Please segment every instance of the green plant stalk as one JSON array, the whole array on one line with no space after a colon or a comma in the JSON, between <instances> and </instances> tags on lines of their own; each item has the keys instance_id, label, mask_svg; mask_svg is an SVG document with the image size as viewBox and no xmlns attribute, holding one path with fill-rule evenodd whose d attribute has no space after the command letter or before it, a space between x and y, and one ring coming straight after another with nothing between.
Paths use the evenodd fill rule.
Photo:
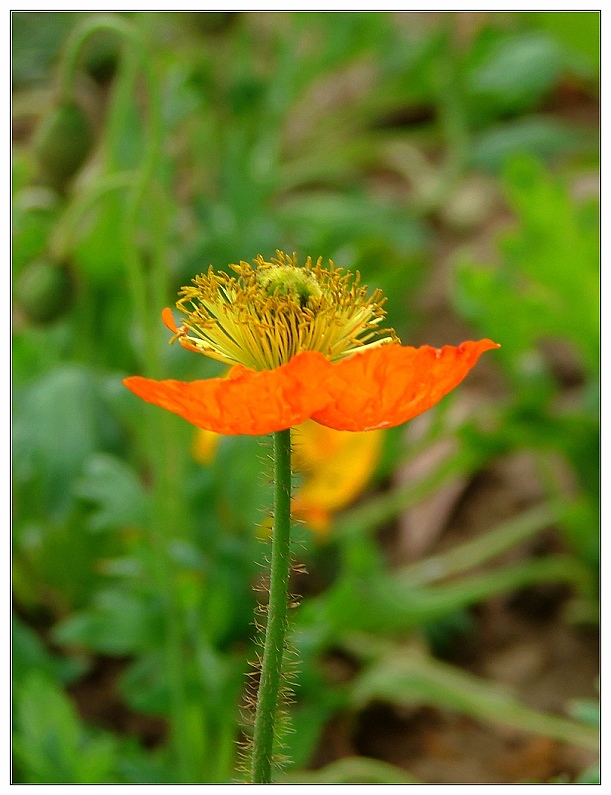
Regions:
<instances>
[{"instance_id":1,"label":"green plant stalk","mask_svg":"<svg viewBox=\"0 0 611 795\"><path fill-rule=\"evenodd\" d=\"M108 110L106 126L106 132L102 154L106 170L110 172L115 172L125 167L120 157L122 138L126 122L133 102L132 97L140 66L144 56L139 54L141 49L124 47L122 53L120 69L116 77L113 88L113 101Z\"/></svg>"},{"instance_id":2,"label":"green plant stalk","mask_svg":"<svg viewBox=\"0 0 611 795\"><path fill-rule=\"evenodd\" d=\"M121 122L125 117L125 104L130 103L138 66L144 68L149 96L148 134L143 159L137 171L109 175L98 192L94 189L81 206L75 206L74 215L77 219L104 191L123 187L128 188L122 232L123 252L138 328L142 341L144 370L149 377L158 377L160 372L159 336L156 331L159 307L165 304L166 267L165 260L166 205L162 186L154 180L163 136L160 111L161 104L155 74L138 35L134 32L140 64L132 54L122 67L110 114L111 119L107 145L107 165L113 167L115 149L121 133ZM178 521L176 507L177 492L174 465L176 454L170 417L162 417L158 422L152 418L145 424L144 433L152 461L155 484L155 506L153 524L150 530L150 566L161 593L166 627L165 654L171 705L172 744L177 765L177 778L183 782L191 782L190 746L185 715L187 707L184 689L180 613L175 598L172 569L167 547L167 526ZM149 290L149 281L136 241L139 212L145 198L153 196L156 211L152 237L154 253L150 277L153 287Z\"/></svg>"},{"instance_id":3,"label":"green plant stalk","mask_svg":"<svg viewBox=\"0 0 611 795\"><path fill-rule=\"evenodd\" d=\"M81 48L89 37L99 31L111 31L124 40L128 45L124 52L113 103L109 112L109 127L106 138L106 158L108 168L112 170L114 163L114 154L127 108L132 100L131 96L138 68L142 69L145 77L148 96L148 134L142 161L125 209L124 229L125 255L128 277L145 350L145 362L148 377L157 377L158 357L155 350L154 334L151 330L149 320L147 286L143 265L133 238L129 233L135 228L138 212L154 177L162 142L161 104L157 77L143 39L137 28L119 17L104 15L86 19L75 28L67 43L59 67L58 83L60 100L67 101L72 98Z\"/></svg>"},{"instance_id":4,"label":"green plant stalk","mask_svg":"<svg viewBox=\"0 0 611 795\"><path fill-rule=\"evenodd\" d=\"M142 55L144 51L142 41L137 30L130 23L119 17L111 15L102 15L87 18L74 28L66 43L59 66L58 79L58 92L61 101L69 101L72 97L80 53L83 45L90 36L100 31L111 31L128 42L132 48Z\"/></svg>"},{"instance_id":5,"label":"green plant stalk","mask_svg":"<svg viewBox=\"0 0 611 795\"><path fill-rule=\"evenodd\" d=\"M113 191L133 187L136 179L136 173L124 171L100 176L85 194L78 193L68 203L51 234L49 245L50 255L57 260L68 258L71 248L75 245L86 214L90 211L103 196Z\"/></svg>"},{"instance_id":6,"label":"green plant stalk","mask_svg":"<svg viewBox=\"0 0 611 795\"><path fill-rule=\"evenodd\" d=\"M271 783L278 700L282 675L282 667L288 619L288 588L290 569L290 511L291 487L290 429L274 433L274 465L275 483L274 506L274 524L272 542L268 612L259 688L257 698L252 749L252 762L251 777L252 783Z\"/></svg>"},{"instance_id":7,"label":"green plant stalk","mask_svg":"<svg viewBox=\"0 0 611 795\"><path fill-rule=\"evenodd\" d=\"M160 185L156 195L159 211L156 216L153 243L156 249L153 259L153 290L149 290L148 276L136 241L141 209L151 190L158 187L156 177L163 137L159 88L152 60L137 29L122 20L110 17L83 27L73 40L65 61L60 83L64 91L69 90L73 83L79 48L89 33L101 28L114 30L129 42L133 50L122 61L121 71L118 77L118 90L113 97L107 141L107 167L112 169L114 162L114 150L120 137L122 120L126 118L126 105L131 102L138 67L144 71L148 96L147 136L142 160L132 179L123 174L115 175L118 182L125 181L128 188L121 231L123 255L142 346L144 372L150 377L158 377L160 370L159 336L156 332L159 306L152 301L151 291L158 303L162 297L160 285L165 285L166 273L164 262L166 220L160 216L166 207L160 196L162 189ZM175 474L172 468L172 433L170 417L162 417L160 429L153 417L145 424L144 433L154 472L155 492L154 499L155 509L149 535L150 567L160 592L164 612L165 638L164 650L170 696L171 744L177 767L177 779L184 783L192 781L186 699L183 677L182 638L180 612L176 598L173 569L167 542L167 528L180 520L172 509L176 494Z\"/></svg>"},{"instance_id":8,"label":"green plant stalk","mask_svg":"<svg viewBox=\"0 0 611 795\"><path fill-rule=\"evenodd\" d=\"M149 99L148 135L143 156L136 181L128 196L125 208L124 224L125 232L123 239L125 245L124 252L130 286L136 305L136 314L143 340L145 355L144 361L148 377L158 377L160 364L157 328L158 320L157 312L159 308L155 307L153 312L149 311L152 296L149 292L144 263L136 242L135 231L139 220L138 216L151 185L155 183L155 178L163 137L163 130L161 116L161 99L159 94L158 83L149 57L144 56L140 64L146 74ZM160 267L160 258L156 257L155 264L156 274ZM157 275L154 279L155 286L159 283ZM159 246L159 235L154 242ZM122 95L121 102L127 98ZM165 272L161 277L165 281Z\"/></svg>"},{"instance_id":9,"label":"green plant stalk","mask_svg":"<svg viewBox=\"0 0 611 795\"><path fill-rule=\"evenodd\" d=\"M480 574L475 574L450 583L421 588L401 587L406 585L406 580L400 580L396 592L397 599L405 602L410 607L405 613L408 618L413 609L414 622L434 621L454 610L463 609L483 600L533 584L548 582L566 583L572 585L577 594L591 596L591 585L588 569L576 558L566 555L555 555L547 557L525 561L515 565ZM397 616L404 612L397 606Z\"/></svg>"},{"instance_id":10,"label":"green plant stalk","mask_svg":"<svg viewBox=\"0 0 611 795\"><path fill-rule=\"evenodd\" d=\"M438 88L438 101L441 124L447 146L447 153L442 172L442 181L436 200L441 203L453 189L464 172L466 167L469 149L469 132L460 82L459 67L455 50L449 40L445 52L445 57L441 65Z\"/></svg>"},{"instance_id":11,"label":"green plant stalk","mask_svg":"<svg viewBox=\"0 0 611 795\"><path fill-rule=\"evenodd\" d=\"M506 686L491 682L434 659L413 648L393 649L391 643L370 636L354 635L341 640L341 646L362 659L373 661L353 684L351 698L353 707L360 709L372 701L380 700L411 708L415 705L434 705L441 709L450 709L479 720L553 738L580 747L596 751L600 743L599 731L593 727L575 720L533 709L523 704Z\"/></svg>"},{"instance_id":12,"label":"green plant stalk","mask_svg":"<svg viewBox=\"0 0 611 795\"><path fill-rule=\"evenodd\" d=\"M455 546L446 552L433 556L403 567L397 573L402 580L412 586L425 585L467 572L499 555L534 535L553 523L561 514L563 506L561 500L547 502L524 511L520 514L500 524L484 534L476 538Z\"/></svg>"}]
</instances>

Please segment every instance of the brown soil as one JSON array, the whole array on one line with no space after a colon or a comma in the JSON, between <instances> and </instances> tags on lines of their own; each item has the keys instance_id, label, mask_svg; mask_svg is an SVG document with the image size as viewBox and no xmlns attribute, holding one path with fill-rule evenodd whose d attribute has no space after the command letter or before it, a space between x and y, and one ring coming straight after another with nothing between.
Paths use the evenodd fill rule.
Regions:
<instances>
[{"instance_id":1,"label":"brown soil","mask_svg":"<svg viewBox=\"0 0 611 795\"><path fill-rule=\"evenodd\" d=\"M164 743L167 731L167 724L162 718L136 713L125 704L118 687L119 678L129 661L108 657L98 657L88 674L68 689L82 718L86 721L107 730L137 737L144 747L152 748Z\"/></svg>"}]
</instances>

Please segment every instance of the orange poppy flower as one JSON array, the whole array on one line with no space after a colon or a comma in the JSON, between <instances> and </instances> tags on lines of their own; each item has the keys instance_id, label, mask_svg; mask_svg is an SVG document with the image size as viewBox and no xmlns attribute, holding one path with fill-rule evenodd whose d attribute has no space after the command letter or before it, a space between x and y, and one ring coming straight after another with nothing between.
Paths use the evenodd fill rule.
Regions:
<instances>
[{"instance_id":1,"label":"orange poppy flower","mask_svg":"<svg viewBox=\"0 0 611 795\"><path fill-rule=\"evenodd\" d=\"M136 376L122 382L139 397L179 415L201 428L223 434L263 435L298 425L310 418L335 430L362 431L396 426L429 409L463 380L484 351L500 346L487 339L442 348L401 346L393 332L379 332L378 325L385 316L379 291L367 298L367 288L359 285L359 277L342 273L330 263L330 269L323 269L320 261L299 267L296 260L278 252L272 263L257 257L257 269L244 262L234 268L239 278L211 271L194 279L194 286L183 288L177 306L186 316L184 326L177 326L169 309L162 313L163 321L183 347L234 365L226 377L186 382L171 380L157 381Z\"/></svg>"}]
</instances>

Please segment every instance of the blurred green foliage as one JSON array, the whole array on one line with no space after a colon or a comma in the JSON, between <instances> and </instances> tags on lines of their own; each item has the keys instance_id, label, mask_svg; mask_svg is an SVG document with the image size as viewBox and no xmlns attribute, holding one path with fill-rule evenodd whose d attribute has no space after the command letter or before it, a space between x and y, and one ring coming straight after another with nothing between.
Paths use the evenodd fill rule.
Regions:
<instances>
[{"instance_id":1,"label":"blurred green foliage","mask_svg":"<svg viewBox=\"0 0 611 795\"><path fill-rule=\"evenodd\" d=\"M535 447L544 463L556 453L569 464L579 484L573 486L575 501L561 523L575 549L596 569L598 565L599 443L599 214L596 200L577 207L565 186L530 159L511 162L505 177L507 198L518 219L518 228L501 239L502 268L485 268L464 262L458 272L456 298L458 309L480 329L505 342L499 353L512 386L512 421L501 431L511 443ZM565 345L560 354L575 357L579 381L571 391L571 399L562 401L558 374L541 346L554 341ZM559 494L564 488L547 465L549 487Z\"/></svg>"},{"instance_id":2,"label":"blurred green foliage","mask_svg":"<svg viewBox=\"0 0 611 795\"><path fill-rule=\"evenodd\" d=\"M503 389L480 415L451 425L445 400L420 447L452 437L456 451L429 476L407 486L387 485L409 454L400 432L389 433L375 493L339 517L323 546L302 525L295 529L295 556L312 570L313 592L297 574L294 588L307 591L295 616L294 644L300 658L287 745L291 777L310 764L327 722L339 714L356 715L370 700L437 705L594 749L596 731L584 710L569 718L539 713L409 644L428 638L434 652L470 626L469 608L484 600L544 581L570 586L569 618L584 623L597 621L599 460L599 212L597 196L581 199L574 186L597 171L598 12L480 14L465 33L459 15L415 13L251 13L131 12L122 14L13 12L13 575L14 777L21 783L229 782L239 775L240 706L252 647L253 590L267 553L256 532L270 506L268 451L261 439L225 438L209 468L191 458L192 428L134 399L120 383L127 374L199 379L220 373L218 365L168 345L158 313L198 271L281 249L333 259L388 295L389 322L407 343L427 321L418 299L430 278L439 242L456 245L490 228L501 205L512 226L495 238L488 261L468 250L457 255L445 301L456 322L503 344L492 365ZM458 474L467 476L520 449L535 456L549 500L443 555L398 568L390 565L376 532ZM79 714L69 688L109 656L125 663L107 696L135 714L163 720L164 737L153 749L112 723L91 727ZM318 772L317 781L406 781L409 775L377 760L348 758ZM489 566L504 552L551 526L563 532L564 549L552 555ZM324 659L338 650L352 659L357 675L339 684L325 676Z\"/></svg>"}]
</instances>

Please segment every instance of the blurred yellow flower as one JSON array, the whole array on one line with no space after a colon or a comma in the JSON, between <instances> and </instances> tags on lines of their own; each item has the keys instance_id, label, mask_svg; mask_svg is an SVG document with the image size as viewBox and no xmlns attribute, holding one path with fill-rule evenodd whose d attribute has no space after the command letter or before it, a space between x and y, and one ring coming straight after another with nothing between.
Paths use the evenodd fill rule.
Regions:
<instances>
[{"instance_id":1,"label":"blurred yellow flower","mask_svg":"<svg viewBox=\"0 0 611 795\"><path fill-rule=\"evenodd\" d=\"M317 534L324 535L328 532L333 514L349 504L365 489L379 461L385 430L358 432L338 431L309 420L293 429L292 435L293 447L292 459L294 471L302 475L301 485L295 491L292 510L295 517L304 520ZM217 433L197 428L192 447L192 455L200 464L209 465L214 459L219 438Z\"/></svg>"},{"instance_id":2,"label":"blurred yellow flower","mask_svg":"<svg viewBox=\"0 0 611 795\"><path fill-rule=\"evenodd\" d=\"M207 430L201 428L197 428L193 439L191 451L194 460L205 466L211 465L215 458L220 436L220 434Z\"/></svg>"},{"instance_id":3,"label":"blurred yellow flower","mask_svg":"<svg viewBox=\"0 0 611 795\"><path fill-rule=\"evenodd\" d=\"M303 474L303 480L294 497L293 512L296 517L304 520L316 532L324 534L328 531L333 514L350 503L365 489L379 461L385 430L357 432L338 431L309 420L293 430L293 462L295 471Z\"/></svg>"}]
</instances>

